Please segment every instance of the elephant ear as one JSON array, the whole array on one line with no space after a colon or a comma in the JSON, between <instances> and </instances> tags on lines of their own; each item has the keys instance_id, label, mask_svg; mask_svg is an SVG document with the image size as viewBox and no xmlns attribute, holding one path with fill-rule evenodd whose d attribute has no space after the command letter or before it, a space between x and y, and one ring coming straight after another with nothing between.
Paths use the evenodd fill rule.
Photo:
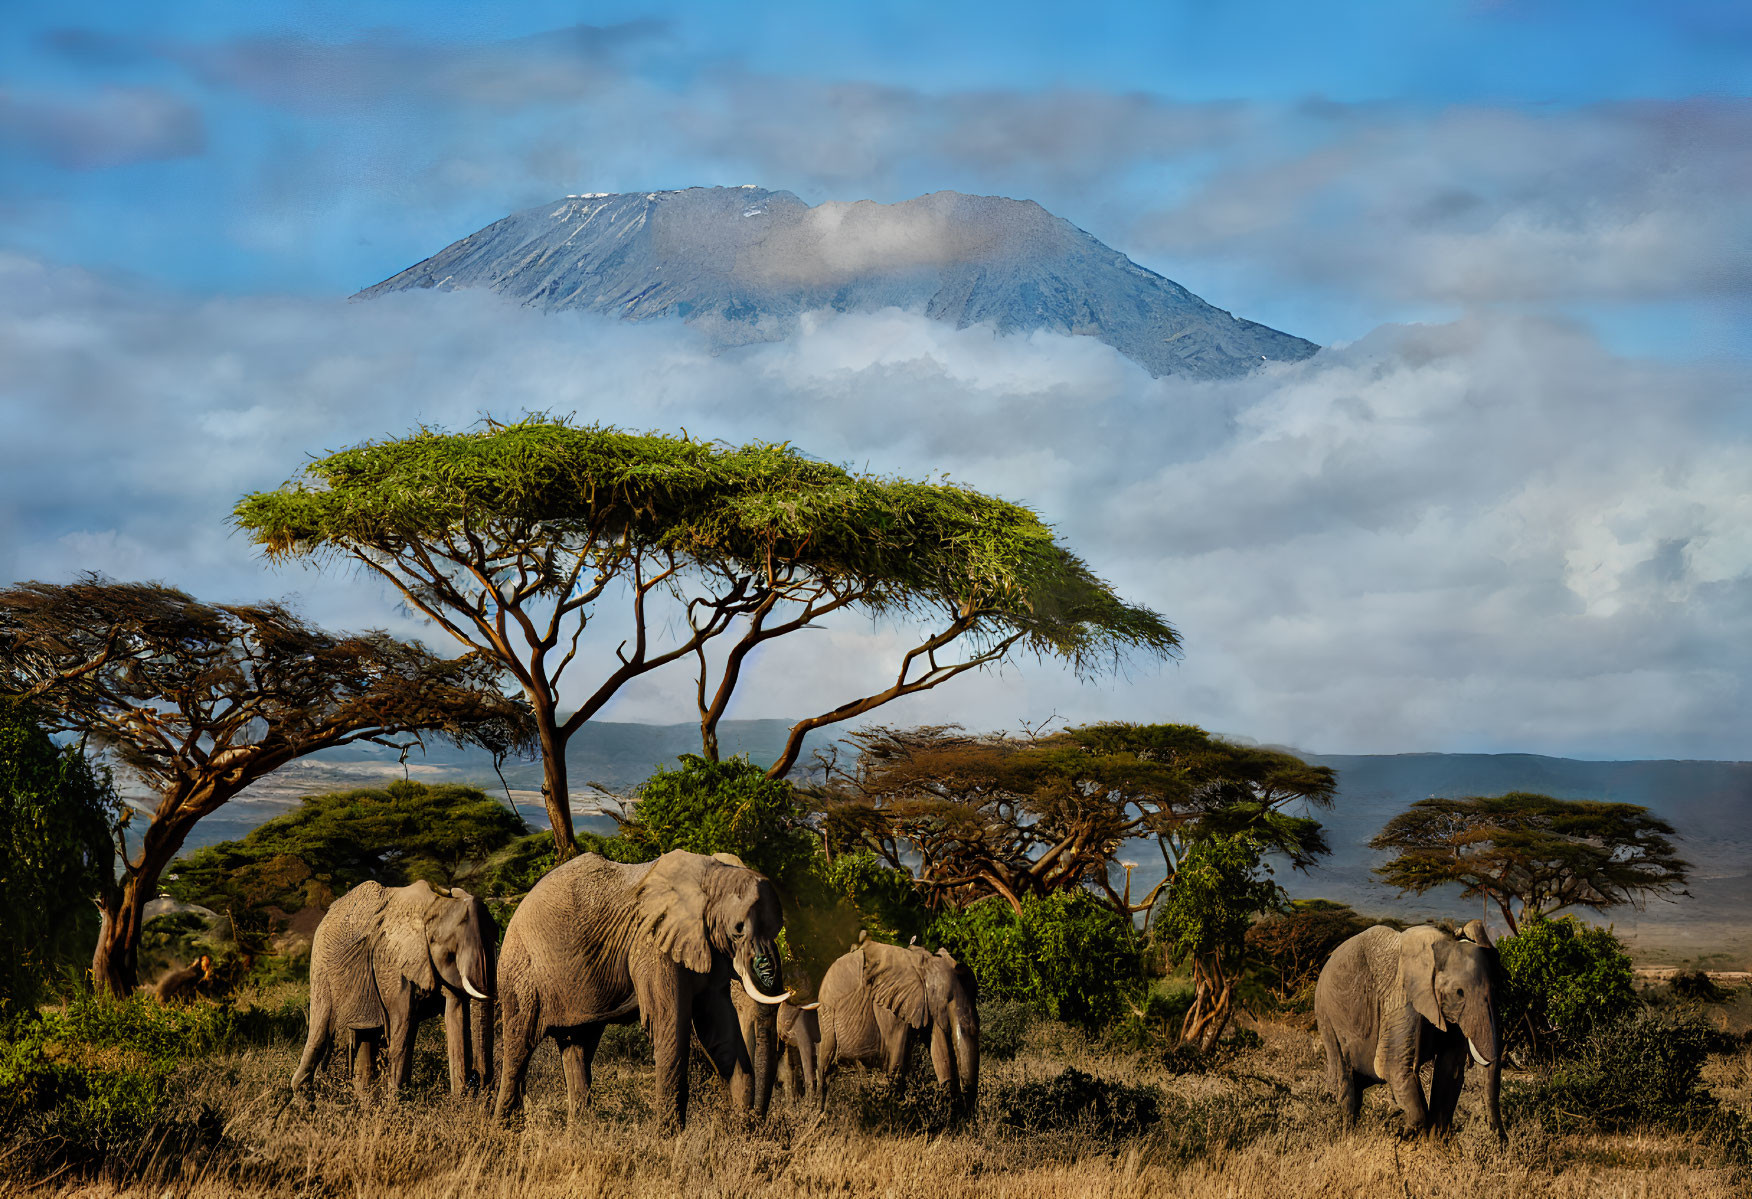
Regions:
<instances>
[{"instance_id":1,"label":"elephant ear","mask_svg":"<svg viewBox=\"0 0 1752 1199\"><path fill-rule=\"evenodd\" d=\"M917 956L911 950L867 940L860 946L863 963L864 982L873 1002L892 1012L915 1029L924 1027L928 1021L928 1009L924 974Z\"/></svg>"},{"instance_id":2,"label":"elephant ear","mask_svg":"<svg viewBox=\"0 0 1752 1199\"><path fill-rule=\"evenodd\" d=\"M430 939L426 924L426 916L436 897L429 885L422 881L403 888L387 889L374 956L376 972L382 985L391 970L423 991L437 987L437 977L431 961Z\"/></svg>"},{"instance_id":3,"label":"elephant ear","mask_svg":"<svg viewBox=\"0 0 1752 1199\"><path fill-rule=\"evenodd\" d=\"M1447 935L1435 927L1423 926L1408 930L1401 936L1401 976L1407 1000L1418 1014L1440 1031L1446 1031L1448 1025L1441 1012L1435 981L1438 965L1438 946L1450 943Z\"/></svg>"},{"instance_id":4,"label":"elephant ear","mask_svg":"<svg viewBox=\"0 0 1752 1199\"><path fill-rule=\"evenodd\" d=\"M706 899L702 876L706 860L700 856L673 851L658 859L639 884L634 898L641 925L652 938L658 949L686 969L699 973L708 973L712 967L712 956L706 921Z\"/></svg>"},{"instance_id":5,"label":"elephant ear","mask_svg":"<svg viewBox=\"0 0 1752 1199\"><path fill-rule=\"evenodd\" d=\"M940 957L946 960L956 978L961 984L971 1002L977 1005L979 997L977 980L971 969L954 958L945 947L937 951Z\"/></svg>"}]
</instances>

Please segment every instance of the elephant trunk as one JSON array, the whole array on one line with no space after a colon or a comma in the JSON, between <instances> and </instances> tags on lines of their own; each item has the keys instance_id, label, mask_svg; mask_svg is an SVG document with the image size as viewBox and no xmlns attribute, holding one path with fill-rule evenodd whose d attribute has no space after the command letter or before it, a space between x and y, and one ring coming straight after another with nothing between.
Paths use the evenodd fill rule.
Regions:
<instances>
[{"instance_id":1,"label":"elephant trunk","mask_svg":"<svg viewBox=\"0 0 1752 1199\"><path fill-rule=\"evenodd\" d=\"M980 1059L979 1030L977 1019L965 1020L957 1011L952 1026L952 1039L959 1076L962 1103L968 1112L977 1109Z\"/></svg>"},{"instance_id":2,"label":"elephant trunk","mask_svg":"<svg viewBox=\"0 0 1752 1199\"><path fill-rule=\"evenodd\" d=\"M1474 1063L1482 1067L1490 1067L1499 1063L1502 1051L1499 1021L1493 1008L1487 1005L1477 1005L1462 1012L1457 1022L1468 1043L1469 1052Z\"/></svg>"},{"instance_id":3,"label":"elephant trunk","mask_svg":"<svg viewBox=\"0 0 1752 1199\"><path fill-rule=\"evenodd\" d=\"M763 1004L755 1014L751 1052L753 1077L752 1112L757 1119L766 1117L777 1073L780 1049L777 1028L778 1007Z\"/></svg>"},{"instance_id":4,"label":"elephant trunk","mask_svg":"<svg viewBox=\"0 0 1752 1199\"><path fill-rule=\"evenodd\" d=\"M473 1044L473 1056L482 1094L492 1095L495 1078L495 1062L494 1058L496 1001L490 997L484 1000L470 1000L470 1031Z\"/></svg>"}]
</instances>

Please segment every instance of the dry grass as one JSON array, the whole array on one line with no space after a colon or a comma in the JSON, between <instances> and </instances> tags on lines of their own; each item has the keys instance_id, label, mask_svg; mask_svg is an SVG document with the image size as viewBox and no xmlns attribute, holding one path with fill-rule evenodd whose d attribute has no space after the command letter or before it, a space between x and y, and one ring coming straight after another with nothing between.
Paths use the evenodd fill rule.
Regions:
<instances>
[{"instance_id":1,"label":"dry grass","mask_svg":"<svg viewBox=\"0 0 1752 1199\"><path fill-rule=\"evenodd\" d=\"M882 1092L857 1074L838 1076L828 1116L820 1120L779 1098L768 1121L753 1125L727 1109L720 1086L697 1077L693 1121L681 1135L662 1136L650 1110L651 1067L643 1061L599 1060L594 1111L574 1129L565 1125L557 1055L545 1046L532 1066L530 1115L515 1129L496 1128L478 1102L453 1099L443 1090L441 1048L434 1028L422 1039L412 1095L398 1110L355 1108L348 1081L336 1071L322 1080L313 1110L290 1100L283 1087L296 1055L291 1045L229 1055L190 1066L180 1102L217 1111L226 1131L216 1149L178 1161L157 1160L145 1146L136 1161L95 1180L56 1179L15 1193L70 1196L249 1196L498 1199L557 1196L781 1196L1030 1197L1254 1196L1543 1197L1722 1196L1746 1192L1746 1182L1705 1149L1676 1137L1554 1138L1533 1127L1516 1127L1506 1148L1489 1135L1469 1089L1458 1134L1446 1144L1401 1141L1377 1087L1356 1133L1344 1135L1321 1084L1319 1051L1310 1033L1266 1024L1264 1045L1212 1073L1177 1077L1128 1055L1106 1053L1063 1029L1043 1028L1016 1061L988 1064L980 1119L968 1128L941 1135L874 1133L858 1121ZM1114 1144L1094 1129L1030 1135L1004 1126L994 1115L998 1097L1021 1081L1049 1079L1069 1064L1105 1078L1161 1088L1163 1121L1148 1135ZM1738 1104L1752 1100L1751 1058L1712 1063L1712 1084Z\"/></svg>"}]
</instances>

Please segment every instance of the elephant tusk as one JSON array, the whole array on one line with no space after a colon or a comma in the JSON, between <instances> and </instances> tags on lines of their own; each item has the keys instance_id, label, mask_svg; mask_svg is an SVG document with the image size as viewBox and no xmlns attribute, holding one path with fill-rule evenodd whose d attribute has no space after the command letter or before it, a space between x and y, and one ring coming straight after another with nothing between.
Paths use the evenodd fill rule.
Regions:
<instances>
[{"instance_id":1,"label":"elephant tusk","mask_svg":"<svg viewBox=\"0 0 1752 1199\"><path fill-rule=\"evenodd\" d=\"M475 999L485 1001L490 998L475 988L464 971L459 970L459 974L462 980L463 988L468 995Z\"/></svg>"},{"instance_id":2,"label":"elephant tusk","mask_svg":"<svg viewBox=\"0 0 1752 1199\"><path fill-rule=\"evenodd\" d=\"M807 1004L796 1005L800 1010L809 1011L817 1010L820 1006L820 1001L815 1001Z\"/></svg>"},{"instance_id":3,"label":"elephant tusk","mask_svg":"<svg viewBox=\"0 0 1752 1199\"><path fill-rule=\"evenodd\" d=\"M781 1004L790 998L792 992L786 991L776 997L768 995L760 990L750 979L745 968L738 962L735 968L744 989L750 998L758 1002L771 1005Z\"/></svg>"},{"instance_id":4,"label":"elephant tusk","mask_svg":"<svg viewBox=\"0 0 1752 1199\"><path fill-rule=\"evenodd\" d=\"M1482 1067L1488 1067L1491 1063L1479 1051L1468 1037L1468 1046L1472 1057L1476 1064Z\"/></svg>"}]
</instances>

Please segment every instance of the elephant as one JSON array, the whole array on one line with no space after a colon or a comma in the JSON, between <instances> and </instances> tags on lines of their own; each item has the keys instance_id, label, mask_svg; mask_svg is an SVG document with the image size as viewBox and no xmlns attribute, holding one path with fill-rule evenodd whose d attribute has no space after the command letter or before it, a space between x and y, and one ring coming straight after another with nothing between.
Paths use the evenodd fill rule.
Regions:
<instances>
[{"instance_id":1,"label":"elephant","mask_svg":"<svg viewBox=\"0 0 1752 1199\"><path fill-rule=\"evenodd\" d=\"M511 918L499 963L499 991L503 1004L504 1063L494 1115L504 1121L521 1102L529 1057L543 1036L552 1036L560 1046L572 1119L589 1101L592 1061L605 1024L640 1019L653 1043L658 1107L671 1127L684 1127L687 1118L689 1029L695 1034L738 1105L765 1117L777 1064L776 1014L789 992L774 994L781 978L776 944L784 919L774 884L730 854L702 855L674 849L652 862L624 865L587 852L555 868L536 883ZM730 994L737 985L758 1008L745 1029Z\"/></svg>"},{"instance_id":2,"label":"elephant","mask_svg":"<svg viewBox=\"0 0 1752 1199\"><path fill-rule=\"evenodd\" d=\"M213 972L213 964L209 955L203 953L197 960L186 967L168 972L152 987L152 993L159 1002L164 1003L191 998L195 995L198 985L211 981Z\"/></svg>"},{"instance_id":3,"label":"elephant","mask_svg":"<svg viewBox=\"0 0 1752 1199\"><path fill-rule=\"evenodd\" d=\"M786 1090L793 1102L799 1099L814 1100L818 1086L817 1055L820 1039L819 1002L800 1004L787 1000L778 1006L776 1022L779 1061L778 1069ZM742 1028L744 1041L752 1057L756 1049L758 1005L739 988L731 987L731 993Z\"/></svg>"},{"instance_id":4,"label":"elephant","mask_svg":"<svg viewBox=\"0 0 1752 1199\"><path fill-rule=\"evenodd\" d=\"M1353 1125L1360 1113L1363 1089L1378 1082L1386 1082L1412 1133L1445 1134L1451 1127L1469 1057L1487 1071L1486 1105L1490 1127L1503 1137L1499 1103L1502 1038L1498 1007L1502 968L1482 923L1474 919L1456 936L1433 926L1419 926L1400 932L1382 925L1367 929L1338 946L1323 967L1316 987L1315 1014L1326 1052L1328 1078L1347 1125ZM1421 1065L1435 1062L1427 1105L1418 1072Z\"/></svg>"},{"instance_id":5,"label":"elephant","mask_svg":"<svg viewBox=\"0 0 1752 1199\"><path fill-rule=\"evenodd\" d=\"M458 1094L476 1084L492 1085L496 927L483 902L463 890L436 888L423 881L404 887L386 887L367 880L337 899L324 915L313 936L310 981L310 1028L304 1052L291 1081L296 1092L328 1058L337 1035L351 1032L355 1091L363 1103L371 1094L376 1039L383 1038L388 1050L388 1092L392 1103L410 1076L415 1028L433 999L442 994L451 1091Z\"/></svg>"},{"instance_id":6,"label":"elephant","mask_svg":"<svg viewBox=\"0 0 1752 1199\"><path fill-rule=\"evenodd\" d=\"M977 1104L979 1065L978 985L972 973L942 948L934 954L917 946L894 946L861 937L859 944L830 965L819 987L820 1041L817 1056L817 1105L825 1108L827 1078L838 1061L852 1061L883 1068L896 1081L904 1077L915 1033L929 1033L934 1075L964 1112Z\"/></svg>"}]
</instances>

